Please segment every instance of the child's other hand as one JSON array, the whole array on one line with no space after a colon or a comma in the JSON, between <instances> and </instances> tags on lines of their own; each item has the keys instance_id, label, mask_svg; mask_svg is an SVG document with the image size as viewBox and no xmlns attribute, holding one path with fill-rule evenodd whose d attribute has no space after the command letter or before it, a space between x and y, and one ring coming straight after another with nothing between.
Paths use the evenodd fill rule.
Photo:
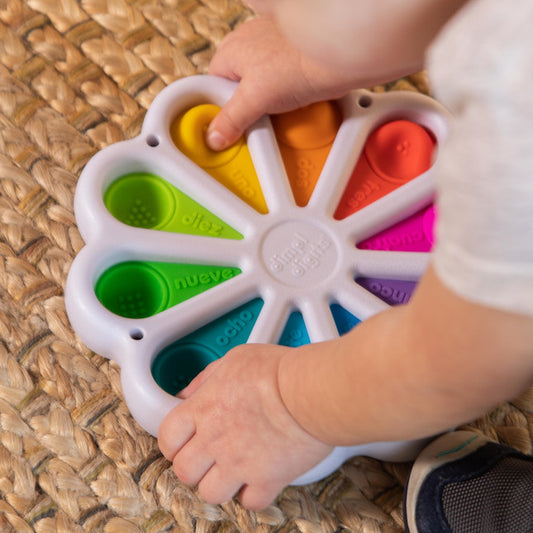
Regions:
<instances>
[{"instance_id":1,"label":"child's other hand","mask_svg":"<svg viewBox=\"0 0 533 533\"><path fill-rule=\"evenodd\" d=\"M347 93L353 87L353 82L344 71L333 70L315 63L301 54L297 49L288 42L271 18L261 17L247 22L226 36L220 45L210 65L209 73L240 82L233 96L212 122L207 133L207 143L212 149L221 150L237 141L247 128L265 113L274 114L292 110L320 100L337 98Z\"/></svg>"},{"instance_id":2,"label":"child's other hand","mask_svg":"<svg viewBox=\"0 0 533 533\"><path fill-rule=\"evenodd\" d=\"M166 458L172 461L175 473L186 484L198 484L200 496L209 503L218 504L229 500L238 493L244 507L257 510L266 507L285 486L325 458L334 448L319 441L302 429L285 408L278 391L278 374L279 362L289 349L270 345L244 345L230 351L221 359L207 367L179 396L184 400L169 413L159 428L159 445Z\"/></svg>"}]
</instances>

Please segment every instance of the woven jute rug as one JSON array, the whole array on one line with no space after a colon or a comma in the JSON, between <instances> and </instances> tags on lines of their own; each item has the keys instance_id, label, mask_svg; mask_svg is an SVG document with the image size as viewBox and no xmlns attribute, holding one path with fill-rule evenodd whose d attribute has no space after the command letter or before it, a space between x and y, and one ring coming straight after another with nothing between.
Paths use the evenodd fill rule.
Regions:
<instances>
[{"instance_id":1,"label":"woven jute rug","mask_svg":"<svg viewBox=\"0 0 533 533\"><path fill-rule=\"evenodd\" d=\"M138 135L146 109L160 90L177 78L205 72L218 43L234 27L253 14L237 0L0 0L0 495L0 532L192 532L335 532L339 531L392 532L403 531L401 504L403 488L410 464L386 464L368 458L353 458L326 479L309 486L287 488L270 508L258 513L245 511L236 501L218 507L204 504L194 489L179 483L158 450L156 440L143 431L130 416L121 392L119 367L87 349L76 337L65 315L63 291L69 266L83 244L76 227L73 212L73 197L78 175L89 158L106 145ZM531 453L533 396L530 391L515 402L503 405L472 426L491 437ZM374 90L403 89L428 91L423 73Z\"/></svg>"}]
</instances>

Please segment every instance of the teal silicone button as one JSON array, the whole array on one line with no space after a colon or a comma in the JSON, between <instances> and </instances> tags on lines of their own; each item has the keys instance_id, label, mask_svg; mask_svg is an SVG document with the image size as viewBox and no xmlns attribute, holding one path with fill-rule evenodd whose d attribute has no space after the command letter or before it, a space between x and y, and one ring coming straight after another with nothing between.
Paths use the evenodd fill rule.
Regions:
<instances>
[{"instance_id":1,"label":"teal silicone button","mask_svg":"<svg viewBox=\"0 0 533 533\"><path fill-rule=\"evenodd\" d=\"M348 332L360 322L360 320L340 305L336 304L329 306L340 336Z\"/></svg>"},{"instance_id":2,"label":"teal silicone button","mask_svg":"<svg viewBox=\"0 0 533 533\"><path fill-rule=\"evenodd\" d=\"M152 374L157 384L164 390L170 394L175 395L182 389L211 362L223 356L231 349L241 344L246 343L254 326L263 305L263 299L256 298L227 313L166 347L157 354L152 365Z\"/></svg>"},{"instance_id":3,"label":"teal silicone button","mask_svg":"<svg viewBox=\"0 0 533 533\"><path fill-rule=\"evenodd\" d=\"M309 336L302 315L299 311L293 311L289 317L286 325L278 343L280 345L291 347L298 347L310 343Z\"/></svg>"},{"instance_id":4,"label":"teal silicone button","mask_svg":"<svg viewBox=\"0 0 533 533\"><path fill-rule=\"evenodd\" d=\"M184 388L203 370L212 362L218 359L217 354L205 346L193 343L189 343L183 342L170 345L159 353L152 366L152 374L156 382L164 390L170 394L175 395Z\"/></svg>"}]
</instances>

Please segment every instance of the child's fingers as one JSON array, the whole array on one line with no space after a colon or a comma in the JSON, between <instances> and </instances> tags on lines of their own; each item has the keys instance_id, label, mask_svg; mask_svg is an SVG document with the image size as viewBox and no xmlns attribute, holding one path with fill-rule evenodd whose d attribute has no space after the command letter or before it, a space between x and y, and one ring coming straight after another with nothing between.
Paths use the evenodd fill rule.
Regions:
<instances>
[{"instance_id":1,"label":"child's fingers","mask_svg":"<svg viewBox=\"0 0 533 533\"><path fill-rule=\"evenodd\" d=\"M183 389L176 396L181 399L186 399L193 395L201 386L212 374L218 367L222 359L219 359L209 364L202 372L201 372Z\"/></svg>"},{"instance_id":2,"label":"child's fingers","mask_svg":"<svg viewBox=\"0 0 533 533\"><path fill-rule=\"evenodd\" d=\"M215 463L212 468L208 471L198 484L198 489L201 496L206 502L214 505L224 503L231 500L239 491L242 486L242 482L235 473L226 469L221 469L219 465Z\"/></svg>"},{"instance_id":3,"label":"child's fingers","mask_svg":"<svg viewBox=\"0 0 533 533\"><path fill-rule=\"evenodd\" d=\"M282 487L277 486L273 483L269 484L267 482L264 486L260 487L245 485L239 493L239 499L244 508L251 510L256 511L264 509L273 502Z\"/></svg>"},{"instance_id":4,"label":"child's fingers","mask_svg":"<svg viewBox=\"0 0 533 533\"><path fill-rule=\"evenodd\" d=\"M250 123L242 115L246 116L247 105L243 101L241 85L239 85L234 95L213 120L206 134L206 142L211 149L218 151L226 148L236 142L241 136ZM209 74L226 78L235 81L241 81L241 76L236 72L235 58L238 57L235 53L233 44L235 40L235 34L231 33L225 37L219 45L216 53L209 66Z\"/></svg>"},{"instance_id":5,"label":"child's fingers","mask_svg":"<svg viewBox=\"0 0 533 533\"><path fill-rule=\"evenodd\" d=\"M263 113L255 100L249 97L246 91L245 82L241 81L234 94L213 120L208 129L206 136L206 142L210 148L217 151L222 150L232 145L244 134L245 130L255 122Z\"/></svg>"},{"instance_id":6,"label":"child's fingers","mask_svg":"<svg viewBox=\"0 0 533 533\"><path fill-rule=\"evenodd\" d=\"M181 416L181 404L179 404L166 416L160 425L158 431L158 444L162 454L170 461L172 462L177 453L194 435L196 431L195 423L190 416Z\"/></svg>"},{"instance_id":7,"label":"child's fingers","mask_svg":"<svg viewBox=\"0 0 533 533\"><path fill-rule=\"evenodd\" d=\"M196 485L206 474L213 466L215 462L213 458L206 454L202 447L195 446L195 441L198 437L193 437L175 456L173 462L173 470L177 477L184 483L188 485Z\"/></svg>"}]
</instances>

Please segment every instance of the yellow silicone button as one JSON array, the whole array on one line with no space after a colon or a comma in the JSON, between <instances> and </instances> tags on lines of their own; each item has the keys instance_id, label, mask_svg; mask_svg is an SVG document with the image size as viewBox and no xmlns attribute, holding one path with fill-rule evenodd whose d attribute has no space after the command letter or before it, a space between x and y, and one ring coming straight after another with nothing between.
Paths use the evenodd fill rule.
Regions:
<instances>
[{"instance_id":1,"label":"yellow silicone button","mask_svg":"<svg viewBox=\"0 0 533 533\"><path fill-rule=\"evenodd\" d=\"M237 141L233 146L221 151L214 151L209 148L205 141L205 137L208 126L212 120L220 110L218 106L211 104L204 104L193 107L176 118L171 125L171 136L178 149L204 169L218 167L226 164L236 157L244 142L242 138Z\"/></svg>"},{"instance_id":2,"label":"yellow silicone button","mask_svg":"<svg viewBox=\"0 0 533 533\"><path fill-rule=\"evenodd\" d=\"M201 104L190 109L178 116L171 124L170 133L174 143L178 149L222 184L240 198L261 213L266 214L268 210L255 169L246 144L243 138L239 139L235 144L224 150L216 152L210 149L205 142L206 131L211 121L220 110L218 106L211 104Z\"/></svg>"}]
</instances>

